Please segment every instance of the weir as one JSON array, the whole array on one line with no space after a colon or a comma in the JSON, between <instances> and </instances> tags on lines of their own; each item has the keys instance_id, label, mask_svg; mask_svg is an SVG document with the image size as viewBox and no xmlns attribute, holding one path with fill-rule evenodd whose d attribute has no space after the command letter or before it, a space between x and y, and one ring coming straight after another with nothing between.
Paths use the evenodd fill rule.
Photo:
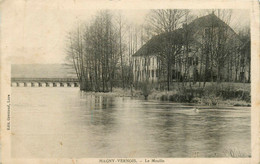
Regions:
<instances>
[{"instance_id":1,"label":"weir","mask_svg":"<svg viewBox=\"0 0 260 164\"><path fill-rule=\"evenodd\" d=\"M80 86L79 82L77 78L11 78L11 87L78 87Z\"/></svg>"}]
</instances>

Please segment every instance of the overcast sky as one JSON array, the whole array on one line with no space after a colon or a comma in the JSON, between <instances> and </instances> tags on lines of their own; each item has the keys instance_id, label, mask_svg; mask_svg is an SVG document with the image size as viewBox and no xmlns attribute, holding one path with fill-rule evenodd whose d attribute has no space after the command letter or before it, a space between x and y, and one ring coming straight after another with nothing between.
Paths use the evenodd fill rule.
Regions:
<instances>
[{"instance_id":1,"label":"overcast sky","mask_svg":"<svg viewBox=\"0 0 260 164\"><path fill-rule=\"evenodd\" d=\"M89 21L97 10L74 8L66 9L62 7L53 8L51 9L47 7L36 7L22 3L13 8L12 13L8 13L8 17L13 19L0 19L4 21L3 27L4 26L2 35L5 40L3 44L6 45L5 50L9 57L12 63L22 64L43 63L63 63L66 55L65 52L65 40L67 32L73 29L77 21ZM128 20L133 23L143 22L148 10L134 10L123 10L123 13ZM249 23L249 17L248 10L235 10L233 13L235 25L238 23L242 26Z\"/></svg>"}]
</instances>

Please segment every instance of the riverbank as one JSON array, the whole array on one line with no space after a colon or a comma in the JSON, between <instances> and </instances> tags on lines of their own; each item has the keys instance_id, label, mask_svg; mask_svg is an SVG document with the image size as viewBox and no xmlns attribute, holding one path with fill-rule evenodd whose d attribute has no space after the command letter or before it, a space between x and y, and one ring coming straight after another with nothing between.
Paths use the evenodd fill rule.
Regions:
<instances>
[{"instance_id":1,"label":"riverbank","mask_svg":"<svg viewBox=\"0 0 260 164\"><path fill-rule=\"evenodd\" d=\"M167 101L179 103L192 103L201 105L216 106L214 105L223 106L244 106L249 107L251 106L251 102L243 100L239 98L224 99L222 96L211 95L209 96L200 96L196 95L194 96L190 96L182 95L182 94L171 91L167 92L168 91L153 91L148 97L148 99L158 100L163 101Z\"/></svg>"},{"instance_id":2,"label":"riverbank","mask_svg":"<svg viewBox=\"0 0 260 164\"><path fill-rule=\"evenodd\" d=\"M234 85L225 85L220 88L216 89L215 86L207 86L204 90L198 89L193 89L191 95L191 91L187 90L185 94L182 92L177 90L169 91L161 91L153 89L150 89L147 98L149 100L156 100L173 102L178 103L192 103L201 105L216 106L214 105L223 106L242 106L251 107L251 97L250 86L247 85L246 87L238 84ZM103 96L124 97L134 97L138 98L143 99L145 98L143 90L130 89L114 88L112 92L104 93L96 92L92 94Z\"/></svg>"},{"instance_id":3,"label":"riverbank","mask_svg":"<svg viewBox=\"0 0 260 164\"><path fill-rule=\"evenodd\" d=\"M99 96L120 97L130 97L143 98L142 92L140 90L132 89L133 90L129 89L115 88L114 87L112 92L88 92L89 94L93 94Z\"/></svg>"}]
</instances>

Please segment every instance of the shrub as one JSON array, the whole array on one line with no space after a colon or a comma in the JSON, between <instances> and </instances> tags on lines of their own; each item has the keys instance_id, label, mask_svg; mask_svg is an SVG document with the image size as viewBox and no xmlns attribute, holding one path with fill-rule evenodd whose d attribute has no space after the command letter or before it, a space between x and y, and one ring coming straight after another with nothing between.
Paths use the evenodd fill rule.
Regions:
<instances>
[{"instance_id":1,"label":"shrub","mask_svg":"<svg viewBox=\"0 0 260 164\"><path fill-rule=\"evenodd\" d=\"M146 100L151 92L151 88L152 89L149 83L150 82L144 82L140 83L140 84L142 95L143 95Z\"/></svg>"},{"instance_id":2,"label":"shrub","mask_svg":"<svg viewBox=\"0 0 260 164\"><path fill-rule=\"evenodd\" d=\"M193 100L193 96L191 95L175 94L173 94L169 95L165 94L161 96L160 99L160 100L165 101L179 102L182 103L192 102Z\"/></svg>"}]
</instances>

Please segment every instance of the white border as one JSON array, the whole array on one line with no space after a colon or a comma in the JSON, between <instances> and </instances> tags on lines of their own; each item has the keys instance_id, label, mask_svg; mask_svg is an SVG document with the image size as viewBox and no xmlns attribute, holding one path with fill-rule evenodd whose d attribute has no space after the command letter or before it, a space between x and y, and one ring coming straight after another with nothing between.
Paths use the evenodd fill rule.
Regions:
<instances>
[{"instance_id":1,"label":"white border","mask_svg":"<svg viewBox=\"0 0 260 164\"><path fill-rule=\"evenodd\" d=\"M164 158L165 162L163 163L185 163L183 164L209 163L213 164L218 163L259 163L259 118L260 96L257 95L260 93L260 78L259 67L260 63L259 42L259 5L257 1L243 1L231 0L221 1L223 0L215 1L202 1L197 0L175 1L161 1L155 0L151 1L145 0L140 1L134 0L101 0L97 1L91 0L86 1L80 0L50 0L33 2L33 0L27 0L27 5L35 5L35 8L49 8L54 9L58 7L64 9L71 9L84 10L96 8L123 9L140 9L163 8L188 8L192 9L227 8L246 9L250 9L251 13L251 44L252 80L252 117L251 121L252 133L251 138L252 158L239 158L235 159L227 158ZM90 158L82 159L12 159L10 155L11 145L10 136L15 135L6 130L7 107L6 105L7 95L11 94L10 85L10 63L6 49L7 46L13 46L4 41L6 37L16 37L14 36L6 36L6 30L11 30L16 28L14 27L6 27L5 22L12 18L12 13L22 11L20 10L23 6L26 0L11 0L2 2L1 7L1 65L0 69L1 73L1 123L2 135L1 139L2 147L2 162L10 164L16 163L35 164L40 163L49 164L58 163L62 164L71 163L99 163L99 159ZM16 25L20 25L18 21Z\"/></svg>"}]
</instances>

